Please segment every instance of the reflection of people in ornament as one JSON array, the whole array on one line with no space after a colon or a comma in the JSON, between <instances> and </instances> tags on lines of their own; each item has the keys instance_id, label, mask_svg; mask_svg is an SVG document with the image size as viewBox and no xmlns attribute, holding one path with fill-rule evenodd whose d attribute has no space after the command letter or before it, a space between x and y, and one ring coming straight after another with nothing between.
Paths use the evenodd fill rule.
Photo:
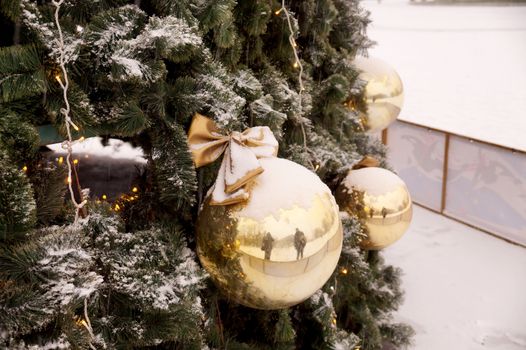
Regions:
<instances>
[{"instance_id":1,"label":"reflection of people in ornament","mask_svg":"<svg viewBox=\"0 0 526 350\"><path fill-rule=\"evenodd\" d=\"M307 242L306 238L304 233L297 228L296 227L296 232L294 236L294 246L297 251L297 260L299 260L301 255L301 258L303 258L303 254L304 248Z\"/></svg>"},{"instance_id":2,"label":"reflection of people in ornament","mask_svg":"<svg viewBox=\"0 0 526 350\"><path fill-rule=\"evenodd\" d=\"M269 232L267 232L263 239L262 245L261 248L265 253L265 255L264 259L269 260L270 260L271 253L273 246L273 244L274 240Z\"/></svg>"},{"instance_id":3,"label":"reflection of people in ornament","mask_svg":"<svg viewBox=\"0 0 526 350\"><path fill-rule=\"evenodd\" d=\"M383 206L381 213L384 220L388 212L386 208L384 207Z\"/></svg>"},{"instance_id":4,"label":"reflection of people in ornament","mask_svg":"<svg viewBox=\"0 0 526 350\"><path fill-rule=\"evenodd\" d=\"M375 210L374 212L374 208L371 207L370 210L369 215L370 213L370 218L373 218Z\"/></svg>"}]
</instances>

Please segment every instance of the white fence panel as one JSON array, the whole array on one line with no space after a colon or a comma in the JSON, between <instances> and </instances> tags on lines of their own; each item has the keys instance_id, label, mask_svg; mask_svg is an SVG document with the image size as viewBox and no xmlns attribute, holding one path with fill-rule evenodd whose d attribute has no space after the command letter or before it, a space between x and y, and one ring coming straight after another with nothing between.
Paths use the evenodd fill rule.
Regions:
<instances>
[{"instance_id":1,"label":"white fence panel","mask_svg":"<svg viewBox=\"0 0 526 350\"><path fill-rule=\"evenodd\" d=\"M448 175L447 184L445 214L526 246L526 154L512 151L487 144L476 142L471 142L467 139L452 135L450 138Z\"/></svg>"},{"instance_id":2,"label":"white fence panel","mask_svg":"<svg viewBox=\"0 0 526 350\"><path fill-rule=\"evenodd\" d=\"M445 133L397 121L389 126L387 139L387 143L389 147L388 160L398 174L405 182L411 194L412 198L415 202L440 212L441 206L444 160L445 138Z\"/></svg>"}]
</instances>

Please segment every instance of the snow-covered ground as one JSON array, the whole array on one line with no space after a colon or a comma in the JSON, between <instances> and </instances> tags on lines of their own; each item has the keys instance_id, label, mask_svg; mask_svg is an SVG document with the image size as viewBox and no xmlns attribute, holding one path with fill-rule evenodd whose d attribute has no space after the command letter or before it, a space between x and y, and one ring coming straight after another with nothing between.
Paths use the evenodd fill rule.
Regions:
<instances>
[{"instance_id":1,"label":"snow-covered ground","mask_svg":"<svg viewBox=\"0 0 526 350\"><path fill-rule=\"evenodd\" d=\"M372 23L369 27L368 36L378 44L369 53L390 63L399 73L404 83L405 100L400 119L410 121L521 150L526 150L526 63L526 6L498 6L482 5L461 6L411 5L407 0L384 0L380 3L368 0L361 4L371 12Z\"/></svg>"},{"instance_id":2,"label":"snow-covered ground","mask_svg":"<svg viewBox=\"0 0 526 350\"><path fill-rule=\"evenodd\" d=\"M388 61L399 73L404 83L405 103L399 119L526 151L526 139L523 135L526 130L526 6L502 6L482 5L460 6L412 5L405 0L362 1L363 6L371 12L372 23L368 35L379 44L370 51L371 55ZM387 262L404 269L403 286L406 292L405 301L396 315L398 320L411 324L416 330L414 349L436 350L451 349L467 350L480 349L513 350L526 349L526 250L416 206L412 226L401 240L383 251Z\"/></svg>"},{"instance_id":3,"label":"snow-covered ground","mask_svg":"<svg viewBox=\"0 0 526 350\"><path fill-rule=\"evenodd\" d=\"M431 350L457 349L462 350L490 349L499 350L513 350L526 349L526 249L506 242L434 213L415 205L413 221L407 233L397 243L383 250L386 262L404 269L403 286L405 293L405 301L395 316L398 320L412 325L416 332L414 349Z\"/></svg>"}]
</instances>

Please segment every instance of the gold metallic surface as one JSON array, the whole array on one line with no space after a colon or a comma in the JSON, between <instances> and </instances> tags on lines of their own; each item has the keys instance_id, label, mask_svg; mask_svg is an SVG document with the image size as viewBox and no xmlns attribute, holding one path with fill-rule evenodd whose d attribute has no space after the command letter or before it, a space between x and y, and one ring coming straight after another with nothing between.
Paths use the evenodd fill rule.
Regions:
<instances>
[{"instance_id":1,"label":"gold metallic surface","mask_svg":"<svg viewBox=\"0 0 526 350\"><path fill-rule=\"evenodd\" d=\"M365 92L364 96L367 107L367 113L361 115L362 122L366 131L373 133L384 129L397 118L403 105L403 84L397 72L385 62L379 59L375 58L356 57L354 63L356 68L361 71L359 78L366 82Z\"/></svg>"},{"instance_id":2,"label":"gold metallic surface","mask_svg":"<svg viewBox=\"0 0 526 350\"><path fill-rule=\"evenodd\" d=\"M257 208L259 204L257 195L253 195L247 202L228 206L211 206L209 196L202 207L197 223L197 251L202 264L222 291L233 300L250 307L261 309L276 309L288 307L299 303L308 298L326 282L336 267L342 247L342 228L337 205L332 195L327 191L312 192L310 203L296 203L288 207L280 208L272 208L271 213L263 217L246 215L246 207ZM294 186L294 178L288 178L280 174L288 186ZM254 186L271 186L271 184L255 182ZM273 187L258 190L273 191Z\"/></svg>"},{"instance_id":3,"label":"gold metallic surface","mask_svg":"<svg viewBox=\"0 0 526 350\"><path fill-rule=\"evenodd\" d=\"M363 157L359 162L352 166L352 169L359 169L369 167L377 167L380 165L380 161L375 158L372 156L367 155Z\"/></svg>"},{"instance_id":4,"label":"gold metallic surface","mask_svg":"<svg viewBox=\"0 0 526 350\"><path fill-rule=\"evenodd\" d=\"M336 197L341 209L347 211L350 215L355 215L365 222L367 230L367 238L361 241L360 245L363 249L374 250L382 249L394 243L408 230L412 217L412 201L407 187L399 177L388 170L373 167L356 170L351 170L338 189Z\"/></svg>"}]
</instances>

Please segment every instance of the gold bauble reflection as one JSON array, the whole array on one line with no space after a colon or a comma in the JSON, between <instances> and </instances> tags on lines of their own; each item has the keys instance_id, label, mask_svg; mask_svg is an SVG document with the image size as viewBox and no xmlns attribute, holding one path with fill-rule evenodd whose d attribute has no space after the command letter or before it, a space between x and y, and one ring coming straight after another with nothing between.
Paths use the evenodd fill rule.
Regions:
<instances>
[{"instance_id":1,"label":"gold bauble reflection","mask_svg":"<svg viewBox=\"0 0 526 350\"><path fill-rule=\"evenodd\" d=\"M266 158L259 161L264 170L251 185L251 197L246 203L224 206L210 205L210 197L206 198L197 221L197 252L202 263L220 289L234 301L257 309L278 309L292 306L308 298L326 282L333 272L338 262L342 246L342 228L337 204L329 189L314 173L293 162L278 158Z\"/></svg>"},{"instance_id":2,"label":"gold bauble reflection","mask_svg":"<svg viewBox=\"0 0 526 350\"><path fill-rule=\"evenodd\" d=\"M360 71L359 78L366 82L364 97L367 108L367 113L360 115L365 131L372 133L377 132L384 129L397 118L403 105L403 84L397 72L388 64L382 60L376 58L356 57L354 61L355 67Z\"/></svg>"},{"instance_id":3,"label":"gold bauble reflection","mask_svg":"<svg viewBox=\"0 0 526 350\"><path fill-rule=\"evenodd\" d=\"M404 182L395 174L385 169L374 167L370 167L350 171L337 190L336 197L341 208L350 214L357 216L366 223L368 237L360 242L360 246L365 249L372 250L382 249L394 243L408 230L412 217L412 203L410 194Z\"/></svg>"}]
</instances>

